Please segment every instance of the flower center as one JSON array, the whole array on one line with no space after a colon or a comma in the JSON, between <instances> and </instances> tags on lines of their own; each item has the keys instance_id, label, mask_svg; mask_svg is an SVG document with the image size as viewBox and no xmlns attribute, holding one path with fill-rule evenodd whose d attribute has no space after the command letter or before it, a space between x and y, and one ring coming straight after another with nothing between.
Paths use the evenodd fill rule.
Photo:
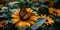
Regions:
<instances>
[{"instance_id":1,"label":"flower center","mask_svg":"<svg viewBox=\"0 0 60 30\"><path fill-rule=\"evenodd\" d=\"M26 12L21 11L20 14L20 19L24 21L28 20L30 18L31 14Z\"/></svg>"},{"instance_id":2,"label":"flower center","mask_svg":"<svg viewBox=\"0 0 60 30\"><path fill-rule=\"evenodd\" d=\"M27 12L25 8L22 8L20 12L19 11L20 19L24 21L25 21L29 19L32 14Z\"/></svg>"}]
</instances>

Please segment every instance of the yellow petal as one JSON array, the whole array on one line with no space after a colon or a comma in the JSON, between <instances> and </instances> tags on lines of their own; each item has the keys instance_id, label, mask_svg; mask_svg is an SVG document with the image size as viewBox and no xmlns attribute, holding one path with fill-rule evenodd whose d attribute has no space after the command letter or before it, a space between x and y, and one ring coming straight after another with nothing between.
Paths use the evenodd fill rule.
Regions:
<instances>
[{"instance_id":1,"label":"yellow petal","mask_svg":"<svg viewBox=\"0 0 60 30\"><path fill-rule=\"evenodd\" d=\"M48 19L51 17L47 16L47 20Z\"/></svg>"},{"instance_id":2,"label":"yellow petal","mask_svg":"<svg viewBox=\"0 0 60 30\"><path fill-rule=\"evenodd\" d=\"M32 13L30 12L34 11L29 8L25 9L28 11L26 12Z\"/></svg>"},{"instance_id":3,"label":"yellow petal","mask_svg":"<svg viewBox=\"0 0 60 30\"><path fill-rule=\"evenodd\" d=\"M28 22L26 22L26 24L29 28L30 27L30 23Z\"/></svg>"},{"instance_id":4,"label":"yellow petal","mask_svg":"<svg viewBox=\"0 0 60 30\"><path fill-rule=\"evenodd\" d=\"M31 15L30 20L37 21L37 17L36 16L32 16Z\"/></svg>"},{"instance_id":5,"label":"yellow petal","mask_svg":"<svg viewBox=\"0 0 60 30\"><path fill-rule=\"evenodd\" d=\"M16 13L12 14L13 15L19 16L19 13L14 12Z\"/></svg>"},{"instance_id":6,"label":"yellow petal","mask_svg":"<svg viewBox=\"0 0 60 30\"><path fill-rule=\"evenodd\" d=\"M49 25L48 22L45 22L46 25Z\"/></svg>"},{"instance_id":7,"label":"yellow petal","mask_svg":"<svg viewBox=\"0 0 60 30\"><path fill-rule=\"evenodd\" d=\"M22 21L18 23L18 27L21 27L19 28L23 27L23 22Z\"/></svg>"},{"instance_id":8,"label":"yellow petal","mask_svg":"<svg viewBox=\"0 0 60 30\"><path fill-rule=\"evenodd\" d=\"M44 15L45 19L47 17L45 13Z\"/></svg>"},{"instance_id":9,"label":"yellow petal","mask_svg":"<svg viewBox=\"0 0 60 30\"><path fill-rule=\"evenodd\" d=\"M14 17L11 19L21 19L19 17L15 18L17 17L14 18Z\"/></svg>"},{"instance_id":10,"label":"yellow petal","mask_svg":"<svg viewBox=\"0 0 60 30\"><path fill-rule=\"evenodd\" d=\"M35 11L31 12L36 15L38 15Z\"/></svg>"},{"instance_id":11,"label":"yellow petal","mask_svg":"<svg viewBox=\"0 0 60 30\"><path fill-rule=\"evenodd\" d=\"M15 12L13 14L17 15L19 14Z\"/></svg>"},{"instance_id":12,"label":"yellow petal","mask_svg":"<svg viewBox=\"0 0 60 30\"><path fill-rule=\"evenodd\" d=\"M21 20L19 19L12 19L12 23L14 24L19 21Z\"/></svg>"},{"instance_id":13,"label":"yellow petal","mask_svg":"<svg viewBox=\"0 0 60 30\"><path fill-rule=\"evenodd\" d=\"M51 19L48 23L52 25L53 23L54 25L54 21L52 20Z\"/></svg>"},{"instance_id":14,"label":"yellow petal","mask_svg":"<svg viewBox=\"0 0 60 30\"><path fill-rule=\"evenodd\" d=\"M16 13L19 13L19 10L16 10Z\"/></svg>"},{"instance_id":15,"label":"yellow petal","mask_svg":"<svg viewBox=\"0 0 60 30\"><path fill-rule=\"evenodd\" d=\"M23 21L23 27L26 28L26 22Z\"/></svg>"},{"instance_id":16,"label":"yellow petal","mask_svg":"<svg viewBox=\"0 0 60 30\"><path fill-rule=\"evenodd\" d=\"M15 17L19 17L20 16L12 15L12 17L17 18Z\"/></svg>"},{"instance_id":17,"label":"yellow petal","mask_svg":"<svg viewBox=\"0 0 60 30\"><path fill-rule=\"evenodd\" d=\"M27 21L31 23L31 24L35 24L35 22L31 21Z\"/></svg>"},{"instance_id":18,"label":"yellow petal","mask_svg":"<svg viewBox=\"0 0 60 30\"><path fill-rule=\"evenodd\" d=\"M42 15L44 14L41 14L40 18L46 18L46 14Z\"/></svg>"},{"instance_id":19,"label":"yellow petal","mask_svg":"<svg viewBox=\"0 0 60 30\"><path fill-rule=\"evenodd\" d=\"M19 28L18 23L16 23L15 26L16 27L18 28L18 26Z\"/></svg>"}]
</instances>

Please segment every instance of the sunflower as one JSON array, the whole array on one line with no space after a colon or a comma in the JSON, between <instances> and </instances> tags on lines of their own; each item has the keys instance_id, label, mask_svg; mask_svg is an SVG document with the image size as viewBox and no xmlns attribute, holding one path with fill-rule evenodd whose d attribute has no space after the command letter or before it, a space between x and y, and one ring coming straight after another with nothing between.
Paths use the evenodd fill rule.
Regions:
<instances>
[{"instance_id":1,"label":"sunflower","mask_svg":"<svg viewBox=\"0 0 60 30\"><path fill-rule=\"evenodd\" d=\"M53 7L49 8L49 13L55 15L56 16L60 16L60 9L52 8Z\"/></svg>"},{"instance_id":2,"label":"sunflower","mask_svg":"<svg viewBox=\"0 0 60 30\"><path fill-rule=\"evenodd\" d=\"M2 20L4 21L0 21L0 27L4 27L6 24L6 20Z\"/></svg>"},{"instance_id":3,"label":"sunflower","mask_svg":"<svg viewBox=\"0 0 60 30\"><path fill-rule=\"evenodd\" d=\"M44 15L42 14L41 14L40 18L46 18L46 22L44 22L44 24L49 25L49 24L52 25L54 24L54 20L52 18L51 19L49 15L48 17L45 13Z\"/></svg>"},{"instance_id":4,"label":"sunflower","mask_svg":"<svg viewBox=\"0 0 60 30\"><path fill-rule=\"evenodd\" d=\"M54 13L56 9L51 7L50 9L49 7L49 13L52 13L53 15L53 11Z\"/></svg>"},{"instance_id":5,"label":"sunflower","mask_svg":"<svg viewBox=\"0 0 60 30\"><path fill-rule=\"evenodd\" d=\"M51 8L53 7L49 8L49 13L54 15L57 16L56 8Z\"/></svg>"},{"instance_id":6,"label":"sunflower","mask_svg":"<svg viewBox=\"0 0 60 30\"><path fill-rule=\"evenodd\" d=\"M57 9L56 12L57 12L57 16L60 16L60 9Z\"/></svg>"},{"instance_id":7,"label":"sunflower","mask_svg":"<svg viewBox=\"0 0 60 30\"><path fill-rule=\"evenodd\" d=\"M4 4L0 4L0 9L2 9L3 5Z\"/></svg>"},{"instance_id":8,"label":"sunflower","mask_svg":"<svg viewBox=\"0 0 60 30\"><path fill-rule=\"evenodd\" d=\"M22 10L24 11L18 10L16 10L12 15L13 19L12 17L12 23L15 24L15 27L19 27L20 28L25 27L23 28L29 27L34 24L35 24L35 22L39 21L37 20L39 17L37 13L29 8L26 8L26 11Z\"/></svg>"}]
</instances>

